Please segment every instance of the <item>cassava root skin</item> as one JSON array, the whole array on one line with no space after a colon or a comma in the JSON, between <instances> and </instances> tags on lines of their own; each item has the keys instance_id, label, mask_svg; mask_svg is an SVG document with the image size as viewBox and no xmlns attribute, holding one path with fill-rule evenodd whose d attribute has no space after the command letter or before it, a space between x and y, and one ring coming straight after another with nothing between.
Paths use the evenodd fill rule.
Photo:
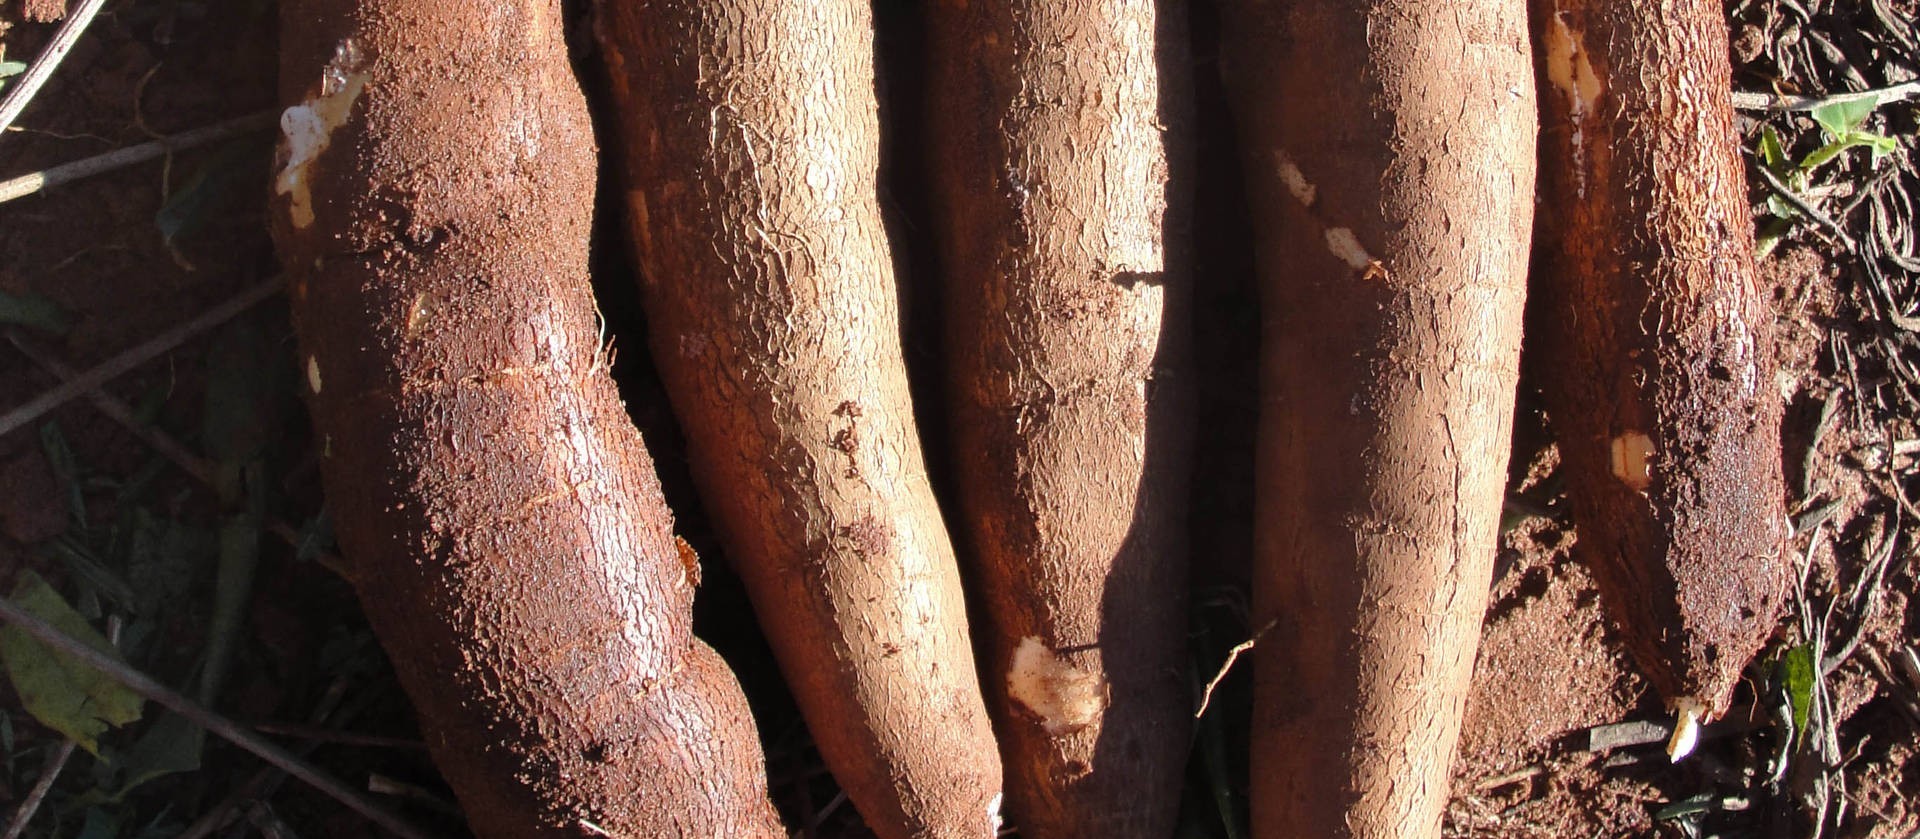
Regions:
<instances>
[{"instance_id":1,"label":"cassava root skin","mask_svg":"<svg viewBox=\"0 0 1920 839\"><path fill-rule=\"evenodd\" d=\"M1223 9L1222 73L1235 109L1255 223L1263 312L1261 433L1258 441L1253 626L1274 625L1256 646L1251 803L1255 837L1437 837L1485 600L1504 490L1533 199L1536 119L1524 7L1519 0L1236 0Z\"/></svg>"},{"instance_id":2,"label":"cassava root skin","mask_svg":"<svg viewBox=\"0 0 1920 839\"><path fill-rule=\"evenodd\" d=\"M1700 705L1708 720L1725 712L1742 669L1770 636L1786 600L1785 497L1778 432L1783 408L1772 358L1772 314L1755 267L1752 225L1733 120L1726 23L1719 4L1697 0L1633 3L1604 0L1533 0L1533 27L1541 65L1543 208L1537 319L1544 396L1559 446L1579 537L1575 551L1593 570L1608 609L1639 666L1672 706Z\"/></svg>"},{"instance_id":3,"label":"cassava root skin","mask_svg":"<svg viewBox=\"0 0 1920 839\"><path fill-rule=\"evenodd\" d=\"M744 696L720 659L690 634L696 567L677 547L651 461L606 372L586 268L595 158L585 107L568 65L556 0L290 0L282 5L282 99L289 104L273 207L328 499L353 584L411 699L433 754L481 837L783 837L766 792L763 758Z\"/></svg>"},{"instance_id":4,"label":"cassava root skin","mask_svg":"<svg viewBox=\"0 0 1920 839\"><path fill-rule=\"evenodd\" d=\"M974 574L986 603L982 669L1000 737L1010 810L1021 835L1038 839L1089 837L1163 839L1174 831L1191 722L1184 638L1192 383L1188 345L1189 254L1187 203L1169 187L1170 149L1190 129L1184 3L1131 0L944 0L930 9L930 140L945 288L953 447Z\"/></svg>"},{"instance_id":5,"label":"cassava root skin","mask_svg":"<svg viewBox=\"0 0 1920 839\"><path fill-rule=\"evenodd\" d=\"M869 825L884 838L993 836L1001 800L999 760L973 662L955 555L926 474L905 373L892 265L877 198L878 129L871 8L864 0L670 0L645 4L599 2L597 24L616 112L630 221L655 359L687 437L693 474L825 760Z\"/></svg>"}]
</instances>

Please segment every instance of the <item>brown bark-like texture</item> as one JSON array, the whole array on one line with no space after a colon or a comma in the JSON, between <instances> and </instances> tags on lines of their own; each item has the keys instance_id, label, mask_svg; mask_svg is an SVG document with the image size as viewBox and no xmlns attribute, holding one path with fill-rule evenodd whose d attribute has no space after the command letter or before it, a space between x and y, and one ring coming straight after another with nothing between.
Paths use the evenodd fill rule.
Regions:
<instances>
[{"instance_id":1,"label":"brown bark-like texture","mask_svg":"<svg viewBox=\"0 0 1920 839\"><path fill-rule=\"evenodd\" d=\"M873 830L885 837L991 837L1001 803L999 762L973 662L956 558L927 476L908 392L892 263L877 199L878 130L871 9L864 0L672 0L647 4L603 0L597 23L618 117L633 243L642 271L642 295L657 363L687 436L693 474L825 760Z\"/></svg>"},{"instance_id":2,"label":"brown bark-like texture","mask_svg":"<svg viewBox=\"0 0 1920 839\"><path fill-rule=\"evenodd\" d=\"M354 586L416 709L431 750L480 837L783 837L767 796L763 759L745 698L722 661L689 630L697 563L677 546L651 461L607 374L586 266L596 159L584 103L567 63L557 0L393 0L290 0L282 5L282 146L273 205L328 501Z\"/></svg>"},{"instance_id":3,"label":"brown bark-like texture","mask_svg":"<svg viewBox=\"0 0 1920 839\"><path fill-rule=\"evenodd\" d=\"M1594 571L1604 600L1638 664L1671 704L1711 717L1724 713L1742 668L1769 637L1785 600L1785 495L1779 446L1781 404L1772 357L1772 315L1755 268L1753 235L1733 118L1726 24L1719 4L1702 0L1633 3L1610 0L1534 0L1534 28L1541 62L1543 206L1537 338L1550 421L1557 435L1579 537L1575 551Z\"/></svg>"},{"instance_id":4,"label":"brown bark-like texture","mask_svg":"<svg viewBox=\"0 0 1920 839\"><path fill-rule=\"evenodd\" d=\"M1183 3L1145 0L944 0L931 11L932 80L928 96L944 282L954 452L975 580L985 600L984 684L996 716L1013 819L1024 837L1166 837L1173 831L1191 722L1185 656L1186 514L1193 386L1188 345L1188 208L1167 181L1190 118Z\"/></svg>"},{"instance_id":5,"label":"brown bark-like texture","mask_svg":"<svg viewBox=\"0 0 1920 839\"><path fill-rule=\"evenodd\" d=\"M1222 11L1222 71L1235 107L1256 227L1263 314L1254 597L1254 626L1273 626L1255 648L1251 805L1256 837L1437 837L1486 596L1505 482L1533 196L1536 118L1524 6L1520 0L1239 0Z\"/></svg>"}]
</instances>

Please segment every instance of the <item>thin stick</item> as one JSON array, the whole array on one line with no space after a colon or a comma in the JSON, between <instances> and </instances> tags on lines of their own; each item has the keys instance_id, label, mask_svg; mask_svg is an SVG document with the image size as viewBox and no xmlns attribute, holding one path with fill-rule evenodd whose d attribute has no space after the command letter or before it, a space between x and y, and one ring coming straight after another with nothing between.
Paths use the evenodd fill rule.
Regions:
<instances>
[{"instance_id":1,"label":"thin stick","mask_svg":"<svg viewBox=\"0 0 1920 839\"><path fill-rule=\"evenodd\" d=\"M1203 715L1209 704L1214 690L1225 678L1240 655L1252 649L1259 640L1277 624L1277 620L1271 620L1248 640L1238 644L1231 649L1222 665L1203 690L1203 696L1198 708L1193 717L1198 720Z\"/></svg>"},{"instance_id":2,"label":"thin stick","mask_svg":"<svg viewBox=\"0 0 1920 839\"><path fill-rule=\"evenodd\" d=\"M71 739L62 742L50 757L44 770L15 813L4 834L4 839L18 839L22 834L72 755L77 744Z\"/></svg>"},{"instance_id":3,"label":"thin stick","mask_svg":"<svg viewBox=\"0 0 1920 839\"><path fill-rule=\"evenodd\" d=\"M421 740L355 733L317 725L274 722L262 722L254 724L253 729L263 733L295 738L309 742L373 748L419 751L426 751L427 745Z\"/></svg>"},{"instance_id":4,"label":"thin stick","mask_svg":"<svg viewBox=\"0 0 1920 839\"><path fill-rule=\"evenodd\" d=\"M1790 97L1767 93L1737 91L1732 94L1735 108L1750 111L1811 111L1826 105L1861 101L1870 99L1881 103L1920 96L1920 81L1911 81L1883 88L1815 97L1810 96Z\"/></svg>"},{"instance_id":5,"label":"thin stick","mask_svg":"<svg viewBox=\"0 0 1920 839\"><path fill-rule=\"evenodd\" d=\"M135 693L172 711L299 779L390 832L405 839L428 839L428 834L383 809L347 786L284 749L262 738L98 650L73 638L7 599L0 597L0 619L13 624L37 640L119 682Z\"/></svg>"},{"instance_id":6,"label":"thin stick","mask_svg":"<svg viewBox=\"0 0 1920 839\"><path fill-rule=\"evenodd\" d=\"M277 112L265 111L221 122L20 176L0 182L0 204L30 195L50 188L140 163L168 153L177 152L236 136L269 128L277 122Z\"/></svg>"},{"instance_id":7,"label":"thin stick","mask_svg":"<svg viewBox=\"0 0 1920 839\"><path fill-rule=\"evenodd\" d=\"M153 358L174 349L194 337L229 320L278 292L282 283L279 276L256 285L194 318L120 354L30 401L0 416L0 437L9 433Z\"/></svg>"},{"instance_id":8,"label":"thin stick","mask_svg":"<svg viewBox=\"0 0 1920 839\"><path fill-rule=\"evenodd\" d=\"M84 0L80 7L72 12L50 43L0 101L0 134L8 129L19 114L61 63L104 4L105 0Z\"/></svg>"}]
</instances>

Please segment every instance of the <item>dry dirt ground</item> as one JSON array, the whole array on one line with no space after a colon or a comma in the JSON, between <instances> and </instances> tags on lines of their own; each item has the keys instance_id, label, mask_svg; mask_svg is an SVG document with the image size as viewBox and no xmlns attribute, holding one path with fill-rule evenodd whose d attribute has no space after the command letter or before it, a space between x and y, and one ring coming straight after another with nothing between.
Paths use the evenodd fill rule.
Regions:
<instances>
[{"instance_id":1,"label":"dry dirt ground","mask_svg":"<svg viewBox=\"0 0 1920 839\"><path fill-rule=\"evenodd\" d=\"M1523 387L1508 521L1446 826L1456 836L1920 836L1920 609L1913 604L1920 390L1920 272L1913 205L1915 106L1895 99L1868 109L1852 146L1828 163L1801 168L1828 140L1809 111L1743 111L1743 148L1810 208L1795 208L1754 177L1762 230L1780 239L1766 265L1780 320L1780 387L1790 403L1782 444L1795 521L1796 605L1749 676L1731 718L1711 728L1696 757L1671 766L1660 749L1668 716L1624 657L1586 573L1570 556L1548 422ZM258 131L0 204L0 415L121 353L147 347L131 371L0 438L0 585L10 592L29 570L46 579L95 626L116 631L128 662L298 751L409 819L456 836L464 829L414 736L408 710L347 589L328 568L330 544L302 413L291 395L291 342L282 305L272 298L175 346L155 350L149 341L272 279L277 271L262 217L272 135ZM159 711L101 738L101 757L67 749L0 687L0 824L28 812L27 837L368 836L361 818L218 740L200 741ZM115 0L0 142L0 179L38 170L273 107L274 7L270 0ZM1194 672L1204 679L1248 633L1243 608L1250 527L1253 323L1242 198L1212 59L1213 9L1194 5L1202 137L1199 240L1205 440L1195 492ZM598 278L617 339L628 402L654 448L687 536L711 562L699 609L700 629L737 667L761 718L775 794L790 824L809 837L865 836L812 750L689 491L674 426L647 368L627 270L610 242ZM1748 0L1729 4L1739 91L1813 96L1911 86L1920 67L1913 0ZM1198 727L1181 835L1244 836L1246 676L1231 672ZM896 118L887 153L887 197L907 269L915 365L935 370L937 300L912 285L931 274L915 128ZM920 108L912 4L879 4L884 107L891 116ZM0 7L0 62L30 62L52 35L59 0L6 0ZM1764 159L1764 125L1779 139L1780 157ZM1868 133L1894 138L1877 160ZM36 804L32 793L52 767L55 780ZM1529 383L1554 373L1528 366Z\"/></svg>"}]
</instances>

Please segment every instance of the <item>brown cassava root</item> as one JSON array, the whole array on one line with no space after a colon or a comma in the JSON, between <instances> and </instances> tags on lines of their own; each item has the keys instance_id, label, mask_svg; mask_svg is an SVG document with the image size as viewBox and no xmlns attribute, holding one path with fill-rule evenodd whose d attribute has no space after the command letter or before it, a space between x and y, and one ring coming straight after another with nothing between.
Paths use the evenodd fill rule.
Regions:
<instances>
[{"instance_id":1,"label":"brown cassava root","mask_svg":"<svg viewBox=\"0 0 1920 839\"><path fill-rule=\"evenodd\" d=\"M871 8L859 0L671 0L646 4L600 2L596 24L608 69L628 196L630 227L655 359L687 437L693 474L825 760L870 826L885 838L990 836L999 821L1000 767L974 667L956 559L927 477L908 392L891 260L876 196L878 140Z\"/></svg>"},{"instance_id":2,"label":"brown cassava root","mask_svg":"<svg viewBox=\"0 0 1920 839\"><path fill-rule=\"evenodd\" d=\"M1191 461L1188 208L1168 181L1190 122L1183 2L1026 0L947 1L929 10L933 76L928 96L946 300L948 370L965 531L986 605L982 666L1001 741L1010 807L1023 837L1164 837L1173 832L1191 716L1185 661L1186 492Z\"/></svg>"},{"instance_id":3,"label":"brown cassava root","mask_svg":"<svg viewBox=\"0 0 1920 839\"><path fill-rule=\"evenodd\" d=\"M557 0L289 0L282 5L283 144L275 182L274 227L291 283L291 302L329 503L353 583L415 706L432 752L481 837L589 836L658 837L783 836L766 794L763 759L744 698L721 660L690 634L694 563L677 548L650 459L606 372L586 269L595 162L586 109L566 59Z\"/></svg>"},{"instance_id":4,"label":"brown cassava root","mask_svg":"<svg viewBox=\"0 0 1920 839\"><path fill-rule=\"evenodd\" d=\"M1782 402L1774 377L1771 311L1757 278L1752 227L1734 127L1726 24L1720 5L1694 0L1654 4L1569 0L1534 0L1533 24L1541 70L1544 203L1536 330L1549 416L1558 441L1579 537L1575 552L1592 568L1606 604L1636 662L1687 722L1724 713L1742 669L1770 635L1785 601L1785 493L1779 449Z\"/></svg>"},{"instance_id":5,"label":"brown cassava root","mask_svg":"<svg viewBox=\"0 0 1920 839\"><path fill-rule=\"evenodd\" d=\"M1260 430L1257 458L1254 624L1275 626L1256 648L1251 803L1257 837L1437 837L1484 605L1504 489L1532 203L1535 117L1524 8L1518 0L1238 1L1224 9L1222 69L1236 111L1256 228L1263 315Z\"/></svg>"}]
</instances>

